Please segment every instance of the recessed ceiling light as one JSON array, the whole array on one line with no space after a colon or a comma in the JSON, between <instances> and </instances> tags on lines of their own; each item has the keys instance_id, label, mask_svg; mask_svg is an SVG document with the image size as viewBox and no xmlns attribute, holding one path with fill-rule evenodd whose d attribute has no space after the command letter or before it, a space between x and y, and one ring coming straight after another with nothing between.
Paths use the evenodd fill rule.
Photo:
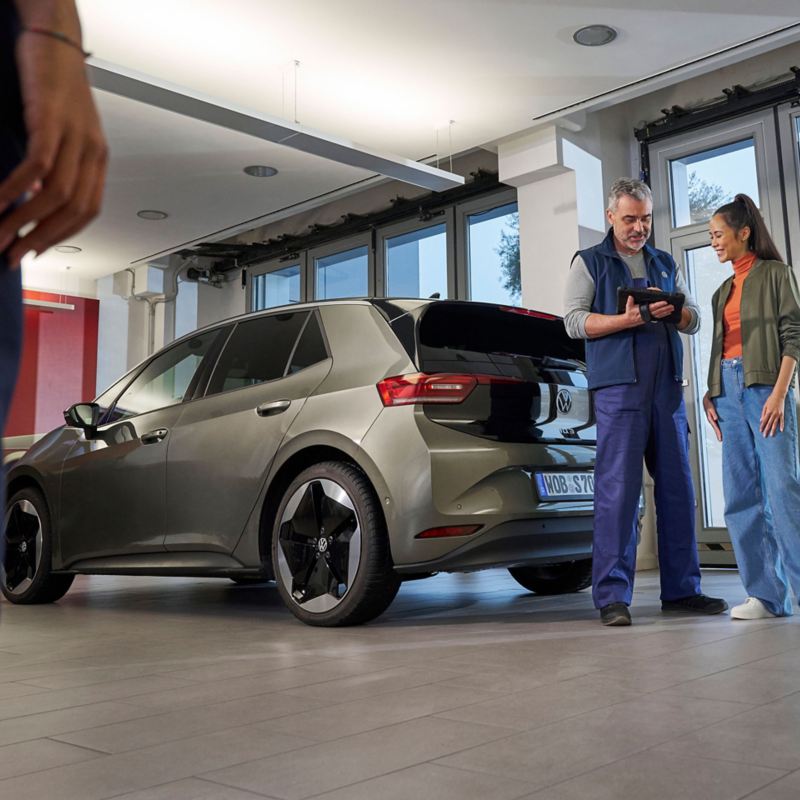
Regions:
<instances>
[{"instance_id":1,"label":"recessed ceiling light","mask_svg":"<svg viewBox=\"0 0 800 800\"><path fill-rule=\"evenodd\" d=\"M137 212L137 216L143 219L148 220L162 220L168 217L168 214L165 212L157 210L151 210L145 209Z\"/></svg>"},{"instance_id":2,"label":"recessed ceiling light","mask_svg":"<svg viewBox=\"0 0 800 800\"><path fill-rule=\"evenodd\" d=\"M615 40L617 36L617 31L613 28L606 25L598 24L583 27L579 29L573 34L573 38L576 43L585 46L600 46L608 44Z\"/></svg>"},{"instance_id":3,"label":"recessed ceiling light","mask_svg":"<svg viewBox=\"0 0 800 800\"><path fill-rule=\"evenodd\" d=\"M76 246L64 245L59 245L54 248L56 252L63 253L67 253L72 254L82 252L82 248Z\"/></svg>"},{"instance_id":4,"label":"recessed ceiling light","mask_svg":"<svg viewBox=\"0 0 800 800\"><path fill-rule=\"evenodd\" d=\"M270 177L278 174L278 170L272 167L263 165L252 165L244 168L243 171L249 176L262 178L266 177Z\"/></svg>"}]
</instances>

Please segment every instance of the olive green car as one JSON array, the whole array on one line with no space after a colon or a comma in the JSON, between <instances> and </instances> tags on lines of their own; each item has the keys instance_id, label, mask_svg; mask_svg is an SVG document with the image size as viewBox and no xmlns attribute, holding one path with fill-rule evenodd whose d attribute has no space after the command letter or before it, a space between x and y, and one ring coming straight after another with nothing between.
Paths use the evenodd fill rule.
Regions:
<instances>
[{"instance_id":1,"label":"olive green car","mask_svg":"<svg viewBox=\"0 0 800 800\"><path fill-rule=\"evenodd\" d=\"M66 425L49 433L12 466L7 477L6 548L0 571L0 589L14 603L52 602L67 592L75 574L124 574L225 577L241 583L274 579L285 603L305 623L326 626L356 624L376 617L389 606L404 578L503 566L530 591L548 594L584 589L590 582L595 426L584 372L582 343L569 340L558 317L493 305L458 301L373 299L332 301L289 306L223 321L185 336L146 360L91 403L80 403L65 411Z\"/></svg>"}]
</instances>

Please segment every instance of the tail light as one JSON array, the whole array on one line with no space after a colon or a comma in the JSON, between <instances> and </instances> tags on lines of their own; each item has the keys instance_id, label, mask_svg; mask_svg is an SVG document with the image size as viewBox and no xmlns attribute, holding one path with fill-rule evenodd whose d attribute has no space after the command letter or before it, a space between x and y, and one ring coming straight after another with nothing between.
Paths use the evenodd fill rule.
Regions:
<instances>
[{"instance_id":1,"label":"tail light","mask_svg":"<svg viewBox=\"0 0 800 800\"><path fill-rule=\"evenodd\" d=\"M477 385L522 383L521 379L502 376L463 374L435 374L416 373L385 378L376 385L384 406L396 406L414 404L441 403L457 404L463 402Z\"/></svg>"}]
</instances>

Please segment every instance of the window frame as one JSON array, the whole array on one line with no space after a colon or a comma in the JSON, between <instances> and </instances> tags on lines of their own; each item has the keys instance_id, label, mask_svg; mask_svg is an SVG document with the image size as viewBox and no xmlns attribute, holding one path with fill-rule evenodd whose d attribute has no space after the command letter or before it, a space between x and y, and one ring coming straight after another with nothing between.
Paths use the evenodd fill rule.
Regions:
<instances>
[{"instance_id":1,"label":"window frame","mask_svg":"<svg viewBox=\"0 0 800 800\"><path fill-rule=\"evenodd\" d=\"M510 188L500 192L496 192L456 206L456 286L459 291L459 296L454 299L472 300L470 286L469 243L468 244L469 226L468 217L474 215L486 212L505 205L516 203L519 210L517 189Z\"/></svg>"},{"instance_id":2,"label":"window frame","mask_svg":"<svg viewBox=\"0 0 800 800\"><path fill-rule=\"evenodd\" d=\"M768 143L774 142L776 136L774 118L771 112L760 111L735 119L715 124L705 129L677 135L662 142L656 142L650 145L651 158L655 154L651 171L653 195L653 227L656 239L656 246L669 251L671 239L689 234L707 231L708 221L675 227L672 223L672 188L671 161L746 139L753 139L755 153L760 209L768 225L771 218L780 219L784 211L773 187L780 185L780 170L777 158L772 153ZM783 244L783 236L776 238L773 230L773 237L780 248Z\"/></svg>"},{"instance_id":3,"label":"window frame","mask_svg":"<svg viewBox=\"0 0 800 800\"><path fill-rule=\"evenodd\" d=\"M421 221L417 218L411 218L401 222L381 227L377 230L376 247L376 296L385 297L392 297L386 291L388 284L388 262L386 249L388 240L407 234L422 231L444 225L446 255L445 264L447 288L447 297L441 299L456 299L455 294L456 285L455 270L456 263L455 252L455 207L451 206L444 209L442 214L435 215L429 220Z\"/></svg>"},{"instance_id":4,"label":"window frame","mask_svg":"<svg viewBox=\"0 0 800 800\"><path fill-rule=\"evenodd\" d=\"M245 304L248 313L257 313L263 311L268 311L274 308L295 306L308 301L308 251L301 251L296 258L283 257L262 262L247 267L247 278ZM280 271L293 266L300 266L300 297L298 303L292 303L281 306L273 306L257 309L253 308L254 295L253 290L255 278L267 274Z\"/></svg>"},{"instance_id":5,"label":"window frame","mask_svg":"<svg viewBox=\"0 0 800 800\"><path fill-rule=\"evenodd\" d=\"M306 252L308 275L308 289L310 300L315 301L357 299L375 296L375 250L371 233L369 230L363 233L342 238L308 250ZM316 260L363 247L367 247L367 294L335 298L321 298L317 296L316 273Z\"/></svg>"}]
</instances>

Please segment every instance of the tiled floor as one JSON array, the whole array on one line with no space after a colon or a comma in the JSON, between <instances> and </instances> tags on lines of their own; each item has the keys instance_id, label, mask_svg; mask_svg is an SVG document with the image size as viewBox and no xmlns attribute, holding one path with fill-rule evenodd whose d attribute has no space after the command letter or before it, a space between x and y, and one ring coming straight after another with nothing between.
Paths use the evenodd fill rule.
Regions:
<instances>
[{"instance_id":1,"label":"tiled floor","mask_svg":"<svg viewBox=\"0 0 800 800\"><path fill-rule=\"evenodd\" d=\"M299 623L282 607L273 586L242 588L224 581L82 577L60 604L37 607L0 607L0 799L244 800L258 798L346 800L510 800L515 797L548 800L644 798L651 800L796 800L800 795L800 618L736 623L727 617L699 618L660 614L656 574L639 574L632 629L600 627L588 593L543 599L524 592L503 570L468 576L443 576L404 585L389 613L368 627L339 630L312 629ZM743 596L735 572L707 572L703 589L736 602Z\"/></svg>"}]
</instances>

